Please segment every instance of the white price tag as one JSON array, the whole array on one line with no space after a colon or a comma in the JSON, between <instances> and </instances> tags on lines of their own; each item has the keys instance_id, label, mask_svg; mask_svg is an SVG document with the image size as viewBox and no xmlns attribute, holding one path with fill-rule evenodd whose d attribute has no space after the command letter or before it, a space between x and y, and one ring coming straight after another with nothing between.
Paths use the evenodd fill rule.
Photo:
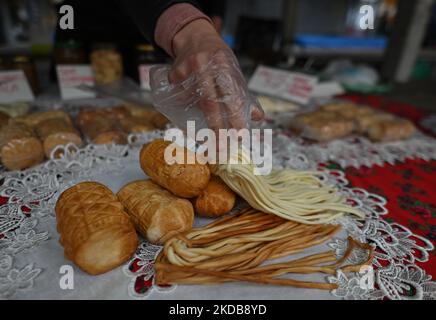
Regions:
<instances>
[{"instance_id":1,"label":"white price tag","mask_svg":"<svg viewBox=\"0 0 436 320\"><path fill-rule=\"evenodd\" d=\"M22 70L13 70L9 71L0 71L0 103L8 103L20 101L26 102L34 100L34 96L26 77Z\"/></svg>"},{"instance_id":2,"label":"white price tag","mask_svg":"<svg viewBox=\"0 0 436 320\"><path fill-rule=\"evenodd\" d=\"M91 98L95 97L94 93L78 89L77 86L84 84L92 86L94 85L94 76L91 67L88 65L57 65L57 73L62 99L66 100L70 99Z\"/></svg>"},{"instance_id":3,"label":"white price tag","mask_svg":"<svg viewBox=\"0 0 436 320\"><path fill-rule=\"evenodd\" d=\"M140 81L141 88L148 91L151 91L150 82L150 69L155 65L151 64L141 64L138 69Z\"/></svg>"},{"instance_id":4,"label":"white price tag","mask_svg":"<svg viewBox=\"0 0 436 320\"><path fill-rule=\"evenodd\" d=\"M325 97L331 97L345 93L345 91L343 88L338 82L334 81L324 81L326 82L321 82L316 85L312 93L312 97L316 98Z\"/></svg>"},{"instance_id":5,"label":"white price tag","mask_svg":"<svg viewBox=\"0 0 436 320\"><path fill-rule=\"evenodd\" d=\"M284 70L272 68L260 65L257 68L250 80L248 84L249 89L253 91L271 96L304 104L308 102L311 96L312 92L318 81L318 77L311 76L301 73L291 72Z\"/></svg>"}]
</instances>

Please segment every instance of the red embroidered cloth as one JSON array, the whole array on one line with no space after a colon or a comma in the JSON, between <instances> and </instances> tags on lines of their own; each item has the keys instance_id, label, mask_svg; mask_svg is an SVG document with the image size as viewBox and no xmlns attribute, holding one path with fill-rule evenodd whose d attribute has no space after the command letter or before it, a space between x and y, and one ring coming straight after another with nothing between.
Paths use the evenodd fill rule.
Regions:
<instances>
[{"instance_id":1,"label":"red embroidered cloth","mask_svg":"<svg viewBox=\"0 0 436 320\"><path fill-rule=\"evenodd\" d=\"M435 246L436 240L436 161L426 161L417 159L391 165L386 164L382 167L378 166L359 168L361 169L347 168L345 172L348 179L353 186L363 188L372 193L377 194L386 198L389 213L383 218L390 222L396 222L408 228L414 233L429 239ZM417 124L424 114L411 105L400 103L376 96L345 95L341 97L360 103L370 105L375 108L384 110L412 120ZM436 249L430 253L430 260L425 263L416 263L429 274L436 278Z\"/></svg>"}]
</instances>

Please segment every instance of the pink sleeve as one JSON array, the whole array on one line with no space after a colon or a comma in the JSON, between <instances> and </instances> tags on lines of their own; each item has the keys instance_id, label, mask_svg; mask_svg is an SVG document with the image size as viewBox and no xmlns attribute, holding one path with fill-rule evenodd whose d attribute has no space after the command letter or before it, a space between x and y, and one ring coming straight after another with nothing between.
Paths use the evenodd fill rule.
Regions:
<instances>
[{"instance_id":1,"label":"pink sleeve","mask_svg":"<svg viewBox=\"0 0 436 320\"><path fill-rule=\"evenodd\" d=\"M184 26L193 21L199 19L205 19L212 23L210 18L192 5L187 3L180 3L171 6L162 13L158 19L155 30L154 36L156 43L170 55L174 57L172 46L172 41L177 32L181 30Z\"/></svg>"}]
</instances>

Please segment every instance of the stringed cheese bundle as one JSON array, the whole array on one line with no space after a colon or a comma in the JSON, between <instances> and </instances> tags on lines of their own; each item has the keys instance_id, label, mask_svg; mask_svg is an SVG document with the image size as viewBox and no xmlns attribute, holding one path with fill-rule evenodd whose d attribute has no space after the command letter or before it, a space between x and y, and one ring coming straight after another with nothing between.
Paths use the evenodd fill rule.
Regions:
<instances>
[{"instance_id":1,"label":"stringed cheese bundle","mask_svg":"<svg viewBox=\"0 0 436 320\"><path fill-rule=\"evenodd\" d=\"M212 172L220 177L229 187L243 198L254 208L267 213L274 214L282 218L306 224L318 224L327 223L342 216L346 213L350 213L364 219L364 214L358 210L349 206L335 188L323 184L319 178L320 173L309 171L297 171L288 169L284 170L274 171L267 175L254 175L255 166L250 161L245 151L239 151L235 156L238 160L237 164L220 164L211 166Z\"/></svg>"},{"instance_id":2,"label":"stringed cheese bundle","mask_svg":"<svg viewBox=\"0 0 436 320\"><path fill-rule=\"evenodd\" d=\"M257 283L332 290L338 287L337 283L332 283L305 281L289 278L293 275L322 273L327 274L336 274L338 269L345 273L352 272L358 272L363 266L371 263L375 251L370 245L357 242L350 237L347 248L341 258L337 258L333 249L327 251L301 257L292 257L278 263L276 259L304 252L308 248L324 243L340 230L340 225L308 225L286 220L270 214L263 213L251 208L247 208L233 214L228 215L207 225L173 237L166 242L155 263L157 284L215 284L232 281L245 281ZM350 263L348 259L356 249L367 254L365 261L358 263Z\"/></svg>"}]
</instances>

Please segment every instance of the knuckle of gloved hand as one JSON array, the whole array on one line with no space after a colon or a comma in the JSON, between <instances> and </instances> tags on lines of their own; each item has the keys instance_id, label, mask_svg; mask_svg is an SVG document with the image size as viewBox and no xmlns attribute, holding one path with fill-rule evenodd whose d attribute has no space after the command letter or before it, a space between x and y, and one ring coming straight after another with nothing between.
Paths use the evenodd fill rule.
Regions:
<instances>
[{"instance_id":1,"label":"knuckle of gloved hand","mask_svg":"<svg viewBox=\"0 0 436 320\"><path fill-rule=\"evenodd\" d=\"M202 99L201 103L201 107L203 111L207 112L211 112L216 111L218 106L216 102L212 99L209 97L207 98Z\"/></svg>"},{"instance_id":2,"label":"knuckle of gloved hand","mask_svg":"<svg viewBox=\"0 0 436 320\"><path fill-rule=\"evenodd\" d=\"M189 74L186 69L180 66L176 66L178 67L173 68L170 73L170 81L174 83L174 82L177 83L182 81L186 79L189 75Z\"/></svg>"},{"instance_id":3,"label":"knuckle of gloved hand","mask_svg":"<svg viewBox=\"0 0 436 320\"><path fill-rule=\"evenodd\" d=\"M204 53L198 53L196 54L190 55L187 59L187 61L190 67L193 72L200 72L207 62L207 59L204 58Z\"/></svg>"}]
</instances>

